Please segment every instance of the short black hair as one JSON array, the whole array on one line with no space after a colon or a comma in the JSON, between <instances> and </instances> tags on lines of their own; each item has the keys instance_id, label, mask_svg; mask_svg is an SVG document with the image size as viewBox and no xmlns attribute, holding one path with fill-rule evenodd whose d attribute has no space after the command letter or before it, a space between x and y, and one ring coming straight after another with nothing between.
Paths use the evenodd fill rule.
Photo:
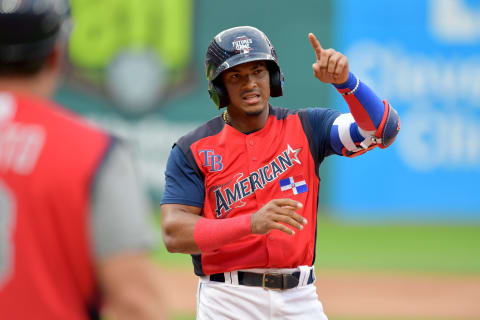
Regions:
<instances>
[{"instance_id":1,"label":"short black hair","mask_svg":"<svg viewBox=\"0 0 480 320\"><path fill-rule=\"evenodd\" d=\"M0 62L0 77L11 76L32 76L40 72L42 68L43 68L47 61L48 56L46 57L38 57L26 60L11 62Z\"/></svg>"},{"instance_id":2,"label":"short black hair","mask_svg":"<svg viewBox=\"0 0 480 320\"><path fill-rule=\"evenodd\" d=\"M45 65L54 49L57 42L62 39L65 23L70 17L70 7L67 0L23 0L19 2L8 0L0 0L0 76L21 75L29 76L38 73Z\"/></svg>"}]
</instances>

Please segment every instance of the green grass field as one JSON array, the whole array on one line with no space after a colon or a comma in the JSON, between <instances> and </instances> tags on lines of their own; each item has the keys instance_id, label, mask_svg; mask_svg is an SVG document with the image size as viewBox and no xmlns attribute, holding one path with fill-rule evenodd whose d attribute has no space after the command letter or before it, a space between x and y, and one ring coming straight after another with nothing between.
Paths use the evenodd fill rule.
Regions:
<instances>
[{"instance_id":1,"label":"green grass field","mask_svg":"<svg viewBox=\"0 0 480 320\"><path fill-rule=\"evenodd\" d=\"M448 318L440 318L442 319L434 318L407 318L409 319L401 318L394 318L372 317L357 317L353 318L349 317L348 318L344 317L334 317L328 316L329 320L456 320L458 319ZM182 314L178 314L173 316L172 320L194 320L195 316L194 315Z\"/></svg>"},{"instance_id":2,"label":"green grass field","mask_svg":"<svg viewBox=\"0 0 480 320\"><path fill-rule=\"evenodd\" d=\"M321 218L318 223L315 267L319 270L324 269L414 273L424 274L473 275L480 275L480 224L464 225L453 225L371 224L349 224ZM180 267L191 268L190 256L181 254L169 254L161 242L159 248L155 253L155 258L164 266L176 268ZM434 318L389 318L369 317L368 320L432 320ZM178 320L189 320L194 319L194 315L188 314L177 314L171 319ZM361 317L350 318L330 316L328 320L367 320ZM443 317L441 320L457 320Z\"/></svg>"},{"instance_id":3,"label":"green grass field","mask_svg":"<svg viewBox=\"0 0 480 320\"><path fill-rule=\"evenodd\" d=\"M321 219L318 224L316 255L316 268L392 271L423 273L476 274L480 274L480 225L386 225L380 224L372 225L339 223L331 220ZM159 247L155 254L155 258L165 266L178 267L184 266L191 267L191 261L188 255L168 253L160 241Z\"/></svg>"},{"instance_id":4,"label":"green grass field","mask_svg":"<svg viewBox=\"0 0 480 320\"><path fill-rule=\"evenodd\" d=\"M473 274L480 274L480 224L475 225L381 225L341 224L337 222L321 220L319 224L317 239L317 257L316 266L323 268L330 268L397 271L407 272Z\"/></svg>"}]
</instances>

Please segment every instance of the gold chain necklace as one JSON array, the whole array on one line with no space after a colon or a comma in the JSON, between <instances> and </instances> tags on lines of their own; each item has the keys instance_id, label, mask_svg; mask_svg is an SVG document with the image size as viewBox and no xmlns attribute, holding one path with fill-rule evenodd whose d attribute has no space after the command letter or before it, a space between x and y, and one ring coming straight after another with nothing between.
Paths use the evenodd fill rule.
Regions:
<instances>
[{"instance_id":1,"label":"gold chain necklace","mask_svg":"<svg viewBox=\"0 0 480 320\"><path fill-rule=\"evenodd\" d=\"M229 125L231 125L230 118L228 111L227 109L226 112L225 110L222 114L222 117L225 123Z\"/></svg>"}]
</instances>

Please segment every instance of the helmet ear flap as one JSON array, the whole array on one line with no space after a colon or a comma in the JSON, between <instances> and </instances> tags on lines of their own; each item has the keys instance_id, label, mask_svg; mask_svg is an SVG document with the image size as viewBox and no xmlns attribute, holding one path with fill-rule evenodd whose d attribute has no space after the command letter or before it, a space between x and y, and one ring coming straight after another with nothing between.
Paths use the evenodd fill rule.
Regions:
<instances>
[{"instance_id":1,"label":"helmet ear flap","mask_svg":"<svg viewBox=\"0 0 480 320\"><path fill-rule=\"evenodd\" d=\"M283 95L283 90L284 78L283 73L282 73L277 65L269 61L268 65L268 68L270 76L270 96L273 97L278 97Z\"/></svg>"},{"instance_id":2,"label":"helmet ear flap","mask_svg":"<svg viewBox=\"0 0 480 320\"><path fill-rule=\"evenodd\" d=\"M219 109L228 105L229 104L229 100L227 91L223 84L219 81L215 80L211 82L211 84L209 90L210 97L214 102L217 106L218 110Z\"/></svg>"},{"instance_id":3,"label":"helmet ear flap","mask_svg":"<svg viewBox=\"0 0 480 320\"><path fill-rule=\"evenodd\" d=\"M283 95L283 90L284 78L283 74L279 71L272 71L274 72L270 72L270 96L273 97L278 97Z\"/></svg>"}]
</instances>

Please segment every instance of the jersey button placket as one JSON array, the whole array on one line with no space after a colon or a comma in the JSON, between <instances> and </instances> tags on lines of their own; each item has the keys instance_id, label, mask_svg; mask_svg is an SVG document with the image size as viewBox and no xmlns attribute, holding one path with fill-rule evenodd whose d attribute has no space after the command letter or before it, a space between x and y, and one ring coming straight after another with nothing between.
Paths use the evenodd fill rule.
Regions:
<instances>
[{"instance_id":1,"label":"jersey button placket","mask_svg":"<svg viewBox=\"0 0 480 320\"><path fill-rule=\"evenodd\" d=\"M249 157L251 161L257 161L257 157L255 153L255 147L256 145L253 138L251 137L247 137L247 145L249 152Z\"/></svg>"},{"instance_id":2,"label":"jersey button placket","mask_svg":"<svg viewBox=\"0 0 480 320\"><path fill-rule=\"evenodd\" d=\"M250 134L248 137L247 135L245 142L247 153L247 159L248 172L250 173L254 172L258 169L257 166L257 159L256 150L255 146L256 146L255 142L252 136ZM254 191L251 197L251 201L256 201L256 194ZM252 184L249 188L253 188ZM252 183L252 181L249 182Z\"/></svg>"}]
</instances>

